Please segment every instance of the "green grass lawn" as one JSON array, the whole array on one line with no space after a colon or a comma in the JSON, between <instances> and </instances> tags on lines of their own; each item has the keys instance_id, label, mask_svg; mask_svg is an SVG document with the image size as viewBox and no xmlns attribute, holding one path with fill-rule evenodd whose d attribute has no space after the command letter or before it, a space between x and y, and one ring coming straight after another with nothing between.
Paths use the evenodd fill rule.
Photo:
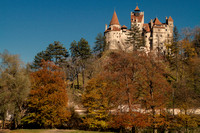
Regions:
<instances>
[{"instance_id":1,"label":"green grass lawn","mask_svg":"<svg viewBox=\"0 0 200 133\"><path fill-rule=\"evenodd\" d=\"M3 130L1 131L0 129L0 133L97 133L99 132L92 131L88 131L74 130L66 130L52 129L22 129L18 130ZM110 133L108 132L103 132L106 133Z\"/></svg>"}]
</instances>

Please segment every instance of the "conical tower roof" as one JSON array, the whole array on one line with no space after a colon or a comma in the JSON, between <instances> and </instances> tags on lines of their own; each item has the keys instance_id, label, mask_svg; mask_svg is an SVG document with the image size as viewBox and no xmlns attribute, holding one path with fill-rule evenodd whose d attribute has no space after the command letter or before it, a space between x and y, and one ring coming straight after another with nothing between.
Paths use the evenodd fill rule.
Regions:
<instances>
[{"instance_id":1,"label":"conical tower roof","mask_svg":"<svg viewBox=\"0 0 200 133\"><path fill-rule=\"evenodd\" d=\"M120 25L118 19L116 12L114 11L112 19L110 22L110 25L115 25L113 24L117 25Z\"/></svg>"},{"instance_id":2,"label":"conical tower roof","mask_svg":"<svg viewBox=\"0 0 200 133\"><path fill-rule=\"evenodd\" d=\"M170 15L168 20L170 21L173 21L172 17Z\"/></svg>"},{"instance_id":3,"label":"conical tower roof","mask_svg":"<svg viewBox=\"0 0 200 133\"><path fill-rule=\"evenodd\" d=\"M140 11L139 7L137 5L134 11Z\"/></svg>"},{"instance_id":4,"label":"conical tower roof","mask_svg":"<svg viewBox=\"0 0 200 133\"><path fill-rule=\"evenodd\" d=\"M157 17L156 17L154 21L154 24L157 25L161 25L162 24Z\"/></svg>"}]
</instances>

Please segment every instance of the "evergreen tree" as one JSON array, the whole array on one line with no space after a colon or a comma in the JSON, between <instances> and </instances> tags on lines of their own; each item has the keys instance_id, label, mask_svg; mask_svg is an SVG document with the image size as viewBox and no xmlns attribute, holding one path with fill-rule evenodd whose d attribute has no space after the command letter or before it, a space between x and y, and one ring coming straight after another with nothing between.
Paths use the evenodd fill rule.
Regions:
<instances>
[{"instance_id":1,"label":"evergreen tree","mask_svg":"<svg viewBox=\"0 0 200 133\"><path fill-rule=\"evenodd\" d=\"M75 40L71 43L70 50L71 56L73 60L74 61L78 56L78 49L77 42Z\"/></svg>"},{"instance_id":2,"label":"evergreen tree","mask_svg":"<svg viewBox=\"0 0 200 133\"><path fill-rule=\"evenodd\" d=\"M45 61L50 60L48 61L52 61L57 65L61 65L67 61L67 56L68 58L69 54L66 48L58 41L54 41L54 43L53 44L49 44L49 45L46 49L45 51L40 52L36 55L32 66L31 67L35 69L36 69L40 68L41 60L44 59Z\"/></svg>"},{"instance_id":3,"label":"evergreen tree","mask_svg":"<svg viewBox=\"0 0 200 133\"><path fill-rule=\"evenodd\" d=\"M82 37L78 43L75 42L77 41L73 41L71 44L70 51L71 51L71 55L73 63L74 68L75 66L76 71L76 75L78 90L79 88L79 73L83 74L82 75L82 84L84 89L85 81L85 72L87 60L91 57L92 54L91 53L90 45L89 47L88 41L87 41L83 38Z\"/></svg>"},{"instance_id":4,"label":"evergreen tree","mask_svg":"<svg viewBox=\"0 0 200 133\"><path fill-rule=\"evenodd\" d=\"M37 55L35 56L33 64L32 63L31 68L32 68L38 69L40 66L42 58L43 59L47 61L47 60L51 60L51 57L49 56L48 55L45 51L40 51L42 52L37 53Z\"/></svg>"},{"instance_id":5,"label":"evergreen tree","mask_svg":"<svg viewBox=\"0 0 200 133\"><path fill-rule=\"evenodd\" d=\"M95 39L96 39L94 49L93 47L93 52L99 54L97 55L101 56L103 51L105 50L106 46L105 38L102 33L99 33Z\"/></svg>"},{"instance_id":6,"label":"evergreen tree","mask_svg":"<svg viewBox=\"0 0 200 133\"><path fill-rule=\"evenodd\" d=\"M51 62L52 60L55 64L59 64L64 63L69 55L69 54L66 48L62 46L64 45L62 44L58 41L54 41L54 43L49 45L46 50L47 55L51 58Z\"/></svg>"},{"instance_id":7,"label":"evergreen tree","mask_svg":"<svg viewBox=\"0 0 200 133\"><path fill-rule=\"evenodd\" d=\"M75 71L71 71L71 75L73 75L73 77L76 77L77 83L77 89L79 89L79 80L80 66L78 62L79 62L78 47L77 42L74 40L71 44L70 51L72 59L72 61L70 65L70 69ZM73 85L74 87L74 84Z\"/></svg>"},{"instance_id":8,"label":"evergreen tree","mask_svg":"<svg viewBox=\"0 0 200 133\"><path fill-rule=\"evenodd\" d=\"M81 60L85 60L91 56L91 51L90 47L88 43L88 41L87 41L83 38L82 37L78 43L77 48L78 46L78 57L82 58L81 59Z\"/></svg>"},{"instance_id":9,"label":"evergreen tree","mask_svg":"<svg viewBox=\"0 0 200 133\"><path fill-rule=\"evenodd\" d=\"M136 24L133 24L131 28L131 30L129 34L128 39L127 38L126 43L131 44L133 47L133 51L139 50L138 49L142 46L144 46L144 40L142 36L142 34L139 28Z\"/></svg>"}]
</instances>

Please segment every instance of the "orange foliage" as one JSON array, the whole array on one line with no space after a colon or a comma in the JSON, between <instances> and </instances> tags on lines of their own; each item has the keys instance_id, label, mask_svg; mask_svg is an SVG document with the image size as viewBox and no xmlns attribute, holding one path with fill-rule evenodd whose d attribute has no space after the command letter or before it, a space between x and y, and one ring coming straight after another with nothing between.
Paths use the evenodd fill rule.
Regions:
<instances>
[{"instance_id":1,"label":"orange foliage","mask_svg":"<svg viewBox=\"0 0 200 133\"><path fill-rule=\"evenodd\" d=\"M42 61L42 68L37 71L32 73L31 75L32 89L30 93L30 96L28 100L29 104L28 105L29 109L29 113L25 120L26 121L31 124L31 123L37 126L45 128L52 128L57 127L63 124L63 122L67 121L68 116L69 118L69 113L67 110L67 104L68 100L66 91L66 87L65 76L61 69L53 63L48 61Z\"/></svg>"},{"instance_id":2,"label":"orange foliage","mask_svg":"<svg viewBox=\"0 0 200 133\"><path fill-rule=\"evenodd\" d=\"M154 127L160 127L166 124L165 120L160 117L155 117L156 110L166 108L166 104L169 102L171 87L167 80L165 76L167 73L166 68L167 67L163 65L161 60L152 55L148 55L141 53L134 52L134 54L130 53L115 53L111 53L106 65L105 66L104 78L107 79L109 78L115 86L111 87L112 89L113 98L112 101L116 108L118 107L118 112L115 118L114 116L112 122L113 127L130 127L128 128L134 127L143 128L151 126ZM138 109L143 109L144 111L140 113ZM155 125L156 121L159 121L160 124Z\"/></svg>"}]
</instances>

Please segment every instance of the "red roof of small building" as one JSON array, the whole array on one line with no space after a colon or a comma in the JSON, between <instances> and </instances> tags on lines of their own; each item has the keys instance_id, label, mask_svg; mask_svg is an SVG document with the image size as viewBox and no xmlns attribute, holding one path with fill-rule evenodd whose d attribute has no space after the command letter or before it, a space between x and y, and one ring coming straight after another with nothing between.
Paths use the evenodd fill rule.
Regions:
<instances>
[{"instance_id":1,"label":"red roof of small building","mask_svg":"<svg viewBox=\"0 0 200 133\"><path fill-rule=\"evenodd\" d=\"M127 26L124 25L120 28L124 29L127 29Z\"/></svg>"},{"instance_id":2,"label":"red roof of small building","mask_svg":"<svg viewBox=\"0 0 200 133\"><path fill-rule=\"evenodd\" d=\"M114 11L112 19L110 22L110 25L115 25L113 24L120 25L118 19L116 12Z\"/></svg>"}]
</instances>

